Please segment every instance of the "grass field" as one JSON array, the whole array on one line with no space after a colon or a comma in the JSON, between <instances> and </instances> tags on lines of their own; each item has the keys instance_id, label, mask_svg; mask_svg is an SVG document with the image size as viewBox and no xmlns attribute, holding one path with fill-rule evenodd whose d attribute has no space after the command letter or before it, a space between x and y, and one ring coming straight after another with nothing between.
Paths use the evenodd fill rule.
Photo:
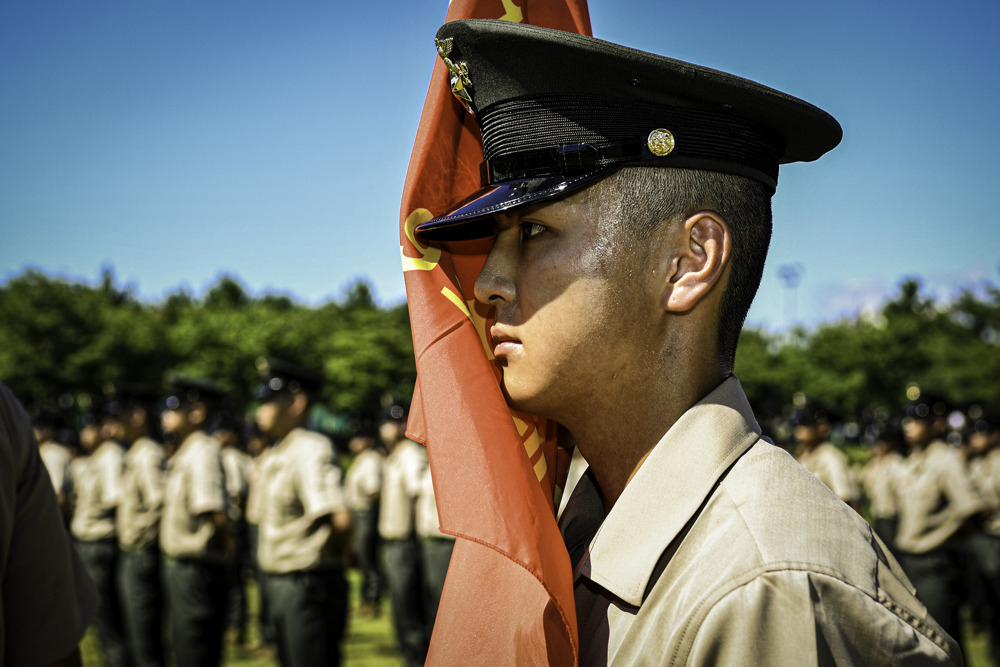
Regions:
<instances>
[{"instance_id":1,"label":"grass field","mask_svg":"<svg viewBox=\"0 0 1000 667\"><path fill-rule=\"evenodd\" d=\"M402 662L396 647L391 620L390 604L385 600L380 617L366 618L351 617L343 652L344 664L349 667L400 667ZM252 649L228 643L225 649L224 666L229 667L272 667L278 664L272 651L260 648ZM968 632L965 637L966 667L989 667L991 663L987 660L985 634L978 632ZM83 667L103 667L95 635L92 627L82 641ZM249 623L248 647L255 645L259 638L257 623L258 596L255 585L251 582L248 587ZM355 609L357 605L358 575L352 569L348 575L351 586L351 609Z\"/></svg>"},{"instance_id":2,"label":"grass field","mask_svg":"<svg viewBox=\"0 0 1000 667\"><path fill-rule=\"evenodd\" d=\"M386 600L378 618L360 618L353 614L349 621L347 635L343 647L344 664L353 667L398 667L403 664L396 647L391 620L391 608ZM272 667L278 664L273 651L265 647L259 647L259 635L257 623L258 599L256 585L251 581L248 587L249 626L246 647L227 642L223 664L227 667ZM83 667L104 667L94 629L90 627L81 645ZM351 609L355 609L357 605L358 578L357 571L351 570L348 577L351 585Z\"/></svg>"}]
</instances>

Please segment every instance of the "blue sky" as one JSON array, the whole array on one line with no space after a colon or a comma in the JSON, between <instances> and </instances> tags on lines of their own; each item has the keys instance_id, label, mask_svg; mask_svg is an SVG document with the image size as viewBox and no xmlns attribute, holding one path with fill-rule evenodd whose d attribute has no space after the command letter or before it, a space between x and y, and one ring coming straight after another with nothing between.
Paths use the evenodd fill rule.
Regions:
<instances>
[{"instance_id":1,"label":"blue sky","mask_svg":"<svg viewBox=\"0 0 1000 667\"><path fill-rule=\"evenodd\" d=\"M434 58L433 37L446 12L446 2L191 1L7 0L0 11L0 282L30 267L94 283L104 265L145 300L156 300L181 287L198 294L225 272L237 276L251 292L280 291L312 304L336 297L359 276L370 280L380 303L397 303L405 299L398 250L398 208L405 171ZM1000 4L990 0L807 3L764 0L753 3L719 0L686 3L592 0L590 7L595 36L745 76L806 99L831 112L846 129L842 145L816 163L784 167L775 201L775 239L750 323L776 330L793 320L810 325L876 306L908 276L922 276L926 292L945 298L959 289L1000 283L998 116L1000 89ZM802 275L793 303L779 276L781 267L795 265Z\"/></svg>"}]
</instances>

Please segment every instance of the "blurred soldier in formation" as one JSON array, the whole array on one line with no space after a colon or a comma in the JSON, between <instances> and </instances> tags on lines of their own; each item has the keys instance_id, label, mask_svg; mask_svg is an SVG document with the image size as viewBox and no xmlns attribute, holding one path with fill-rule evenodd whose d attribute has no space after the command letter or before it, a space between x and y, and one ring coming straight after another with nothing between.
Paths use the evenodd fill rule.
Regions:
<instances>
[{"instance_id":1,"label":"blurred soldier in formation","mask_svg":"<svg viewBox=\"0 0 1000 667\"><path fill-rule=\"evenodd\" d=\"M966 541L972 565L970 575L970 602L973 608L973 616L987 628L989 639L989 653L994 664L1000 664L1000 419L997 415L980 413L976 418L970 418L968 425L967 450L969 472L976 487L989 507L981 528L970 533Z\"/></svg>"},{"instance_id":2,"label":"blurred soldier in formation","mask_svg":"<svg viewBox=\"0 0 1000 667\"><path fill-rule=\"evenodd\" d=\"M37 411L33 421L34 434L39 445L40 455L49 475L56 493L59 505L67 524L71 517L72 482L71 467L73 452L62 443L58 442L56 435L60 425L60 418L54 410L42 408Z\"/></svg>"},{"instance_id":3,"label":"blurred soldier in formation","mask_svg":"<svg viewBox=\"0 0 1000 667\"><path fill-rule=\"evenodd\" d=\"M161 420L164 435L174 441L176 450L169 460L165 500L161 525L161 547L164 557L164 578L171 621L174 653L178 667L215 666L220 663L228 587L226 572L229 549L225 481L219 443L205 432L223 397L221 387L203 380L174 378L173 393L165 399Z\"/></svg>"},{"instance_id":4,"label":"blurred soldier in formation","mask_svg":"<svg viewBox=\"0 0 1000 667\"><path fill-rule=\"evenodd\" d=\"M451 556L455 543L455 538L441 532L434 488L429 465L425 470L421 480L420 492L416 502L416 530L421 543L421 557L427 627L426 632L428 640L431 636Z\"/></svg>"},{"instance_id":5,"label":"blurred soldier in formation","mask_svg":"<svg viewBox=\"0 0 1000 667\"><path fill-rule=\"evenodd\" d=\"M796 457L803 466L817 477L839 497L857 511L859 510L857 489L852 478L847 460L843 453L828 440L832 428L830 411L816 400L808 400L805 404L798 408L792 418L794 437L798 444Z\"/></svg>"},{"instance_id":6,"label":"blurred soldier in formation","mask_svg":"<svg viewBox=\"0 0 1000 667\"><path fill-rule=\"evenodd\" d=\"M273 645L275 641L273 625L270 621L270 608L268 595L259 561L259 527L261 519L263 497L261 479L265 476L272 449L269 437L259 432L255 424L255 430L248 444L248 449L252 457L248 470L248 490L245 515L247 536L248 554L258 592L258 615L259 641L264 645Z\"/></svg>"},{"instance_id":7,"label":"blurred soldier in formation","mask_svg":"<svg viewBox=\"0 0 1000 667\"><path fill-rule=\"evenodd\" d=\"M389 450L383 467L383 484L379 523L379 533L382 539L385 575L392 601L393 617L397 638L406 666L423 665L429 644L428 628L432 627L432 621L427 618L422 577L421 552L415 525L415 506L428 460L426 448L405 437L406 407L397 403L389 408L380 427L380 437Z\"/></svg>"},{"instance_id":8,"label":"blurred soldier in formation","mask_svg":"<svg viewBox=\"0 0 1000 667\"><path fill-rule=\"evenodd\" d=\"M154 439L153 422L156 418L155 393L151 387L120 384L116 386L116 400L120 405L118 420L122 440L128 447L124 460L121 501L116 520L120 551L119 588L127 638L133 663L138 667L158 667L164 664L163 643L163 620L164 598L161 579L159 533L164 498L166 463L162 445Z\"/></svg>"},{"instance_id":9,"label":"blurred soldier in formation","mask_svg":"<svg viewBox=\"0 0 1000 667\"><path fill-rule=\"evenodd\" d=\"M241 645L245 642L247 617L246 584L246 569L249 565L246 514L246 507L248 492L248 478L251 458L244 450L244 423L231 412L222 412L212 436L220 442L228 505L229 528L232 550L232 561L228 564L230 585L226 618L227 630L233 642Z\"/></svg>"},{"instance_id":10,"label":"blurred soldier in formation","mask_svg":"<svg viewBox=\"0 0 1000 667\"><path fill-rule=\"evenodd\" d=\"M973 485L959 451L941 440L947 426L948 407L943 399L923 392L907 406L902 422L903 438L911 450L902 465L896 487L896 506L898 510L898 526L896 539L897 555L920 598L934 618L955 639L961 638L959 608L963 600L963 583L961 531L985 506Z\"/></svg>"},{"instance_id":11,"label":"blurred soldier in formation","mask_svg":"<svg viewBox=\"0 0 1000 667\"><path fill-rule=\"evenodd\" d=\"M378 522L380 510L380 498L382 483L382 468L385 457L384 450L377 444L374 426L369 423L363 425L349 443L349 450L355 457L346 475L345 490L353 514L355 531L354 549L361 577L359 614L363 616L379 616L383 584L383 577L378 560L379 545Z\"/></svg>"},{"instance_id":12,"label":"blurred soldier in formation","mask_svg":"<svg viewBox=\"0 0 1000 667\"><path fill-rule=\"evenodd\" d=\"M7 387L0 383L0 663L11 666L30 665L72 666L80 664L79 644L98 605L96 590L72 545L40 454L29 416Z\"/></svg>"},{"instance_id":13,"label":"blurred soldier in formation","mask_svg":"<svg viewBox=\"0 0 1000 667\"><path fill-rule=\"evenodd\" d=\"M258 427L275 442L259 481L262 492L258 557L268 591L271 621L274 626L279 659L283 667L340 664L340 644L346 627L348 599L344 560L349 548L352 519L343 491L341 475L330 438L305 428L313 396L321 385L313 374L287 363L271 359L264 365L266 379L258 394L261 403L256 416Z\"/></svg>"},{"instance_id":14,"label":"blurred soldier in formation","mask_svg":"<svg viewBox=\"0 0 1000 667\"><path fill-rule=\"evenodd\" d=\"M890 428L877 436L871 450L871 457L861 476L862 484L869 502L868 508L874 530L891 549L895 552L895 538L897 530L897 515L895 483L903 464L901 435L898 430Z\"/></svg>"},{"instance_id":15,"label":"blurred soldier in formation","mask_svg":"<svg viewBox=\"0 0 1000 667\"><path fill-rule=\"evenodd\" d=\"M119 552L116 536L116 512L122 496L122 474L124 463L124 449L118 440L120 436L117 414L120 410L120 404L113 402L105 404L98 397L90 397L85 411L81 416L80 442L81 454L72 464L75 498L71 529L79 555L96 586L101 599L95 620L95 624L105 664L110 667L130 664L117 583L118 574Z\"/></svg>"}]
</instances>

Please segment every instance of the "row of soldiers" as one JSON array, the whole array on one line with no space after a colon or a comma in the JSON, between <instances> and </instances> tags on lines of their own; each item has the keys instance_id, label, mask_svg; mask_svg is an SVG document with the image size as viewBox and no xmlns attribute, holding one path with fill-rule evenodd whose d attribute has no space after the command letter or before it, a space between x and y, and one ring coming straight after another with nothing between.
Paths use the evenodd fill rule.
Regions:
<instances>
[{"instance_id":1,"label":"row of soldiers","mask_svg":"<svg viewBox=\"0 0 1000 667\"><path fill-rule=\"evenodd\" d=\"M974 620L987 631L991 661L1000 665L1000 418L976 405L964 411L954 410L944 398L914 389L896 427L885 426L873 438L870 460L857 475L842 451L829 441L835 417L829 408L818 401L807 401L794 412L792 419L797 459L843 500L867 516L874 530L894 553L933 617L957 640L963 636L960 623L962 605L969 605Z\"/></svg>"},{"instance_id":2,"label":"row of soldiers","mask_svg":"<svg viewBox=\"0 0 1000 667\"><path fill-rule=\"evenodd\" d=\"M242 447L246 433L240 420L221 410L226 396L219 385L204 380L175 377L165 398L143 386L118 383L106 398L92 400L79 420L76 447L67 447L54 413L36 410L35 433L77 550L101 596L95 624L105 665L162 665L166 663L165 622L169 622L170 643L177 666L220 664L226 626L246 627L245 573L252 564L261 597L260 631L264 641L274 644L281 665L339 664L349 611L345 567L353 561L362 570L361 613L378 613L383 588L389 587L397 636L408 664L423 664L453 542L440 533L425 448L405 438L406 405L392 405L382 417L379 431L363 427L349 443L354 457L345 477L332 439L307 427L312 406L322 383L316 374L274 358L263 365L250 444L251 456Z\"/></svg>"}]
</instances>

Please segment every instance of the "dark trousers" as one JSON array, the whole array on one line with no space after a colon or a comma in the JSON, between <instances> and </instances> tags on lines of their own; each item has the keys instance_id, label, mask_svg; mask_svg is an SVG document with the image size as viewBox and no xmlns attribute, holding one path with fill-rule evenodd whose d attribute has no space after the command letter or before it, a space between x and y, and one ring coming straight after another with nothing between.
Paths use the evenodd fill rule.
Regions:
<instances>
[{"instance_id":1,"label":"dark trousers","mask_svg":"<svg viewBox=\"0 0 1000 667\"><path fill-rule=\"evenodd\" d=\"M963 566L960 542L954 539L943 546L923 554L917 554L902 552L897 553L897 557L907 576L915 588L919 599L927 608L931 615L955 641L961 643L961 628L959 610L964 598Z\"/></svg>"},{"instance_id":2,"label":"dark trousers","mask_svg":"<svg viewBox=\"0 0 1000 667\"><path fill-rule=\"evenodd\" d=\"M383 577L378 560L378 551L380 539L377 528L379 503L375 502L370 510L354 510L355 541L358 566L362 577L361 581L360 596L362 602L377 604L381 599L383 587Z\"/></svg>"},{"instance_id":3,"label":"dark trousers","mask_svg":"<svg viewBox=\"0 0 1000 667\"><path fill-rule=\"evenodd\" d=\"M434 538L424 538L421 543L426 616L425 619L428 625L426 632L428 639L431 635L439 604L451 556L455 543L453 539L433 537Z\"/></svg>"},{"instance_id":4,"label":"dark trousers","mask_svg":"<svg viewBox=\"0 0 1000 667\"><path fill-rule=\"evenodd\" d=\"M1000 661L1000 537L976 531L966 537L966 546L968 557L969 602L972 607L974 619L983 624L988 631L990 656L995 661Z\"/></svg>"},{"instance_id":5,"label":"dark trousers","mask_svg":"<svg viewBox=\"0 0 1000 667\"><path fill-rule=\"evenodd\" d=\"M119 589L126 633L133 664L139 667L160 667L164 666L163 629L164 599L161 574L159 549L155 547L120 554Z\"/></svg>"},{"instance_id":6,"label":"dark trousers","mask_svg":"<svg viewBox=\"0 0 1000 667\"><path fill-rule=\"evenodd\" d=\"M173 646L177 667L219 667L222 655L222 638L224 630L228 585L225 566L193 560L177 560L168 558L164 567L168 605L173 636Z\"/></svg>"},{"instance_id":7,"label":"dark trousers","mask_svg":"<svg viewBox=\"0 0 1000 667\"><path fill-rule=\"evenodd\" d=\"M247 528L246 522L241 520L230 520L230 534L234 549L234 561L228 565L229 587L226 618L227 627L237 629L240 642L244 639L247 616L246 583L246 569L249 564L249 552Z\"/></svg>"},{"instance_id":8,"label":"dark trousers","mask_svg":"<svg viewBox=\"0 0 1000 667\"><path fill-rule=\"evenodd\" d=\"M393 617L398 642L406 665L410 666L423 665L428 651L429 639L427 630L432 624L426 621L420 547L416 537L405 539L383 539L384 570L392 601Z\"/></svg>"},{"instance_id":9,"label":"dark trousers","mask_svg":"<svg viewBox=\"0 0 1000 667\"><path fill-rule=\"evenodd\" d=\"M346 627L348 608L348 588L343 569L337 568L329 570L296 572L285 574L265 574L265 580L271 607L271 617L274 629L280 664L284 667L338 666L341 662L341 643Z\"/></svg>"},{"instance_id":10,"label":"dark trousers","mask_svg":"<svg viewBox=\"0 0 1000 667\"><path fill-rule=\"evenodd\" d=\"M248 550L254 578L258 588L259 604L258 622L261 641L266 644L273 644L275 640L275 633L270 615L270 602L264 573L260 570L258 558L259 526L255 524L247 523L247 530Z\"/></svg>"},{"instance_id":11,"label":"dark trousers","mask_svg":"<svg viewBox=\"0 0 1000 667\"><path fill-rule=\"evenodd\" d=\"M115 539L94 541L76 541L76 549L100 596L100 601L94 622L105 665L109 667L127 667L130 662L118 590L117 575L119 550Z\"/></svg>"}]
</instances>

